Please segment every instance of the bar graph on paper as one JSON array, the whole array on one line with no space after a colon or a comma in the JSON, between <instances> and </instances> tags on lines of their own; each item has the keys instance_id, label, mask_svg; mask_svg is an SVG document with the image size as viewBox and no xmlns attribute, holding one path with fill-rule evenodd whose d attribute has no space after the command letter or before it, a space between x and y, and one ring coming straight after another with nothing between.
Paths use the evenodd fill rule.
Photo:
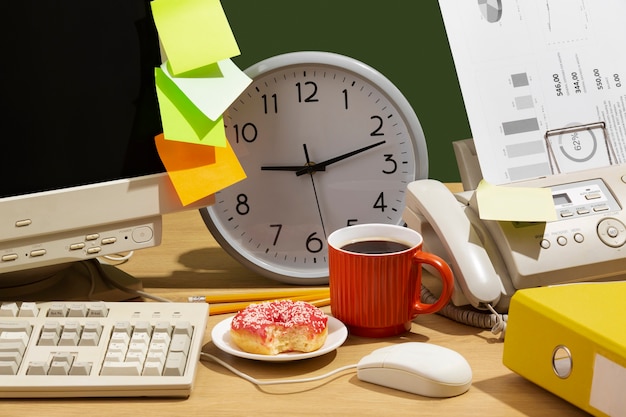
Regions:
<instances>
[{"instance_id":1,"label":"bar graph on paper","mask_svg":"<svg viewBox=\"0 0 626 417\"><path fill-rule=\"evenodd\" d=\"M550 175L559 172L567 172L626 162L626 87L621 83L626 77L626 54L615 54L626 49L626 3L621 0L607 0L600 2L585 0L528 0L517 2L483 0L460 2L453 0L439 0L440 5L483 174L489 182L500 184ZM546 132L582 125L593 127L585 129L573 129L546 136ZM614 149L613 159L607 148L607 136ZM605 129L598 128L597 122L604 122Z\"/></svg>"}]
</instances>

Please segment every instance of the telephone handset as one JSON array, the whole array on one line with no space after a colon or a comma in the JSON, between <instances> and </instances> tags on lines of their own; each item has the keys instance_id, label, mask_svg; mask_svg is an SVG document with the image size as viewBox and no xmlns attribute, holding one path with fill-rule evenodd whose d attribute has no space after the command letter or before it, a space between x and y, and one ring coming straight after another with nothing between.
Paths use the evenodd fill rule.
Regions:
<instances>
[{"instance_id":1,"label":"telephone handset","mask_svg":"<svg viewBox=\"0 0 626 417\"><path fill-rule=\"evenodd\" d=\"M514 290L510 284L510 278L495 244L493 240L469 205L470 193L452 194L445 185L438 181L429 179L412 182L408 186L407 202L403 217L408 226L417 230L424 236L424 243L426 250L436 253L450 265L455 277L455 287L453 303L457 305L469 304L480 309L485 309L488 303L499 311L508 309L508 301ZM436 249L429 247L440 243L441 247Z\"/></svg>"},{"instance_id":2,"label":"telephone handset","mask_svg":"<svg viewBox=\"0 0 626 417\"><path fill-rule=\"evenodd\" d=\"M435 180L418 180L409 184L403 218L408 226L419 231L424 237L424 250L437 254L449 263L455 276L455 290L451 301L458 306L469 304L479 309L492 308L499 312L507 312L511 295L518 289L572 282L618 280L626 280L626 212L624 208L626 200L626 165L613 165L607 167L563 174L511 184L509 186L544 187L551 189L558 220L551 222L526 223L522 222L483 220L479 217L477 204L473 190L452 195L445 185Z\"/></svg>"}]
</instances>

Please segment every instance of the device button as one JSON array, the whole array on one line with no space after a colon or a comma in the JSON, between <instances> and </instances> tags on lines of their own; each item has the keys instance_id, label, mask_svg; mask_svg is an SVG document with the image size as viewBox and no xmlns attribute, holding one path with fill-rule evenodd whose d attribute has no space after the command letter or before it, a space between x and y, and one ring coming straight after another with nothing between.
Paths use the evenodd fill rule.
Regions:
<instances>
[{"instance_id":1,"label":"device button","mask_svg":"<svg viewBox=\"0 0 626 417\"><path fill-rule=\"evenodd\" d=\"M143 227L138 227L133 230L132 233L132 237L135 242L139 243L143 243L151 240L153 236L153 232L151 228L147 226L141 226Z\"/></svg>"},{"instance_id":2,"label":"device button","mask_svg":"<svg viewBox=\"0 0 626 417\"><path fill-rule=\"evenodd\" d=\"M574 215L571 211L567 210L563 210L565 211L561 211L560 214L561 217L564 218L572 217Z\"/></svg>"},{"instance_id":3,"label":"device button","mask_svg":"<svg viewBox=\"0 0 626 417\"><path fill-rule=\"evenodd\" d=\"M557 238L557 243L561 246L565 246L567 243L567 238L563 237L565 236L560 236L558 237Z\"/></svg>"},{"instance_id":4,"label":"device button","mask_svg":"<svg viewBox=\"0 0 626 417\"><path fill-rule=\"evenodd\" d=\"M547 249L550 248L551 245L549 240L545 239L542 239L540 243L540 245L543 249Z\"/></svg>"},{"instance_id":5,"label":"device button","mask_svg":"<svg viewBox=\"0 0 626 417\"><path fill-rule=\"evenodd\" d=\"M18 259L18 255L15 253L10 253L12 254L7 254L2 256L2 258L1 258L3 262L12 261L14 261Z\"/></svg>"},{"instance_id":6,"label":"device button","mask_svg":"<svg viewBox=\"0 0 626 417\"><path fill-rule=\"evenodd\" d=\"M584 240L584 236L580 233L575 233L574 236L574 240L578 243L582 243Z\"/></svg>"},{"instance_id":7,"label":"device button","mask_svg":"<svg viewBox=\"0 0 626 417\"><path fill-rule=\"evenodd\" d=\"M111 237L107 238L103 238L101 242L101 244L106 245L115 243L118 240L114 237Z\"/></svg>"},{"instance_id":8,"label":"device button","mask_svg":"<svg viewBox=\"0 0 626 417\"><path fill-rule=\"evenodd\" d=\"M92 247L88 248L86 252L89 254L95 254L99 253L102 249L101 247L97 246L96 247Z\"/></svg>"},{"instance_id":9,"label":"device button","mask_svg":"<svg viewBox=\"0 0 626 417\"><path fill-rule=\"evenodd\" d=\"M94 234L89 234L85 236L85 239L89 241L96 240L99 238L99 234L97 233L92 233Z\"/></svg>"},{"instance_id":10,"label":"device button","mask_svg":"<svg viewBox=\"0 0 626 417\"><path fill-rule=\"evenodd\" d=\"M594 207L593 210L595 212L599 212L608 211L609 209L609 207L605 205L601 205L603 206Z\"/></svg>"},{"instance_id":11,"label":"device button","mask_svg":"<svg viewBox=\"0 0 626 417\"><path fill-rule=\"evenodd\" d=\"M585 195L585 199L590 200L600 199L602 196L601 194L596 192L592 192Z\"/></svg>"},{"instance_id":12,"label":"device button","mask_svg":"<svg viewBox=\"0 0 626 417\"><path fill-rule=\"evenodd\" d=\"M24 220L19 220L15 222L15 226L18 227L23 227L28 226L32 224L32 221L29 219L22 219Z\"/></svg>"},{"instance_id":13,"label":"device button","mask_svg":"<svg viewBox=\"0 0 626 417\"><path fill-rule=\"evenodd\" d=\"M619 247L626 243L626 226L620 221L616 219L611 218L607 218L602 220L598 225L597 230L598 235L602 242L609 246L614 247Z\"/></svg>"},{"instance_id":14,"label":"device button","mask_svg":"<svg viewBox=\"0 0 626 417\"><path fill-rule=\"evenodd\" d=\"M38 257L43 256L48 252L44 249L36 249L38 250L33 250L30 252L30 256L33 257Z\"/></svg>"},{"instance_id":15,"label":"device button","mask_svg":"<svg viewBox=\"0 0 626 417\"><path fill-rule=\"evenodd\" d=\"M84 248L85 246L85 244L81 242L82 243L75 243L70 245L69 248L69 249L73 251L75 250L79 250Z\"/></svg>"}]
</instances>

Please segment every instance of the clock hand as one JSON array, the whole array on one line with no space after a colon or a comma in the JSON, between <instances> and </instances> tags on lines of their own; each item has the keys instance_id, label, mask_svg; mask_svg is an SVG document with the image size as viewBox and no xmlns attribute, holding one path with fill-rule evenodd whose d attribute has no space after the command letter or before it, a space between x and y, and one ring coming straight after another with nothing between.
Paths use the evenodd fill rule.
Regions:
<instances>
[{"instance_id":1,"label":"clock hand","mask_svg":"<svg viewBox=\"0 0 626 417\"><path fill-rule=\"evenodd\" d=\"M308 170L311 180L315 197L317 208L319 215L321 224L323 231L324 237L328 237L326 233L325 228L318 197L316 189L315 182L313 175L314 171ZM303 144L303 147L307 163L307 169L310 168L311 161L310 160L306 144Z\"/></svg>"},{"instance_id":2,"label":"clock hand","mask_svg":"<svg viewBox=\"0 0 626 417\"><path fill-rule=\"evenodd\" d=\"M386 143L384 140L352 151L335 157L322 162L307 166L295 171L298 177L307 173L312 173L316 171L321 171L325 170L326 165L327 166L345 159ZM308 158L306 163L309 164Z\"/></svg>"},{"instance_id":3,"label":"clock hand","mask_svg":"<svg viewBox=\"0 0 626 417\"><path fill-rule=\"evenodd\" d=\"M306 166L300 165L298 166L263 166L262 165L261 170L275 171L298 171L304 169L309 169L309 166ZM321 167L320 169L315 170L324 171L325 167Z\"/></svg>"}]
</instances>

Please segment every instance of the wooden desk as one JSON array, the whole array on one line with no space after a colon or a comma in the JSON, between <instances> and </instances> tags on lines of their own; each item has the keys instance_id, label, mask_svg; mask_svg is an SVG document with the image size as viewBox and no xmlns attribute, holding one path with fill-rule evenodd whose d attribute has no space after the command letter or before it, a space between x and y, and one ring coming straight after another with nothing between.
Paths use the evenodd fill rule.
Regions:
<instances>
[{"instance_id":1,"label":"wooden desk","mask_svg":"<svg viewBox=\"0 0 626 417\"><path fill-rule=\"evenodd\" d=\"M214 354L241 370L259 379L296 378L320 375L345 365L353 364L374 349L393 343L408 341L430 342L451 348L465 356L473 370L473 384L469 391L461 396L447 399L431 399L385 388L359 381L354 370L344 372L326 380L316 382L258 387L236 376L212 361L199 363L194 390L188 399L136 399L0 400L0 415L5 416L128 416L285 416L303 415L322 416L404 416L408 415L431 416L582 416L586 414L568 403L513 373L502 365L503 344L489 332L462 325L437 315L421 316L415 320L411 332L399 337L384 339L370 339L349 336L345 344L336 351L317 358L287 363L258 362L233 357L218 350L211 341L210 333L214 325L229 315L210 317L206 331L204 351ZM239 289L286 286L249 272L226 254L213 239L196 210L165 216L163 243L158 247L137 252L131 261L120 268L142 279L146 290L176 301L184 301L188 295L218 292L223 289Z\"/></svg>"}]
</instances>

